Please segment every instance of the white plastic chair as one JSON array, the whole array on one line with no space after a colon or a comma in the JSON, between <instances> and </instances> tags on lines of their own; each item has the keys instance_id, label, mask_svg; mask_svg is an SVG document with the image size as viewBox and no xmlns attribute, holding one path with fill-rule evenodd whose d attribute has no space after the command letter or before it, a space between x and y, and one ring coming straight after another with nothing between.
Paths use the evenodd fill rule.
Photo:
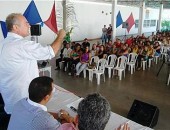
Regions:
<instances>
[{"instance_id":1,"label":"white plastic chair","mask_svg":"<svg viewBox=\"0 0 170 130\"><path fill-rule=\"evenodd\" d=\"M149 62L148 66L150 69L153 59L154 58L149 58L148 61L149 59L148 63Z\"/></svg>"},{"instance_id":2,"label":"white plastic chair","mask_svg":"<svg viewBox=\"0 0 170 130\"><path fill-rule=\"evenodd\" d=\"M87 66L87 68L83 70L84 78L86 78L86 69L89 73L89 80L91 80L92 71L95 69L89 69ZM93 62L95 62L97 66L97 63L99 59L99 57L98 56L94 56L92 57L91 58L91 59L89 63L90 64Z\"/></svg>"},{"instance_id":3,"label":"white plastic chair","mask_svg":"<svg viewBox=\"0 0 170 130\"><path fill-rule=\"evenodd\" d=\"M123 79L122 78L122 74L124 71L124 78L125 76L125 72L127 61L127 57L123 56L120 56L117 60L117 64L115 68L113 69L118 71L119 80ZM113 74L114 76L114 72L113 70Z\"/></svg>"},{"instance_id":4,"label":"white plastic chair","mask_svg":"<svg viewBox=\"0 0 170 130\"><path fill-rule=\"evenodd\" d=\"M127 64L129 68L129 69L131 72L132 75L134 71L135 73L135 66L138 55L135 53L130 53L128 56Z\"/></svg>"},{"instance_id":5,"label":"white plastic chair","mask_svg":"<svg viewBox=\"0 0 170 130\"><path fill-rule=\"evenodd\" d=\"M105 69L106 67L108 70L108 77L111 78L111 70L114 68L117 57L116 55L112 54L113 55L109 55L107 58Z\"/></svg>"},{"instance_id":6,"label":"white plastic chair","mask_svg":"<svg viewBox=\"0 0 170 130\"><path fill-rule=\"evenodd\" d=\"M160 49L161 55L162 60L164 58L168 55L167 52L168 47L162 46L161 47L161 51Z\"/></svg>"},{"instance_id":7,"label":"white plastic chair","mask_svg":"<svg viewBox=\"0 0 170 130\"><path fill-rule=\"evenodd\" d=\"M170 74L169 74L167 82L167 85L169 85L170 79Z\"/></svg>"},{"instance_id":8,"label":"white plastic chair","mask_svg":"<svg viewBox=\"0 0 170 130\"><path fill-rule=\"evenodd\" d=\"M42 72L43 76L45 75L45 71L49 71L49 75L51 78L51 66L45 66L47 67L39 68L39 73Z\"/></svg>"},{"instance_id":9,"label":"white plastic chair","mask_svg":"<svg viewBox=\"0 0 170 130\"><path fill-rule=\"evenodd\" d=\"M160 55L155 55L156 54L156 50L154 50L154 54L153 60L157 65Z\"/></svg>"},{"instance_id":10,"label":"white plastic chair","mask_svg":"<svg viewBox=\"0 0 170 130\"><path fill-rule=\"evenodd\" d=\"M142 60L142 62L141 62L143 70L145 70L147 67L147 60Z\"/></svg>"},{"instance_id":11,"label":"white plastic chair","mask_svg":"<svg viewBox=\"0 0 170 130\"><path fill-rule=\"evenodd\" d=\"M91 80L93 80L93 74L96 74L97 82L98 86L100 83L100 75L103 75L104 81L105 83L105 72L104 74L105 71L106 59L99 59L99 61L98 61L96 69L95 68L92 72Z\"/></svg>"}]
</instances>

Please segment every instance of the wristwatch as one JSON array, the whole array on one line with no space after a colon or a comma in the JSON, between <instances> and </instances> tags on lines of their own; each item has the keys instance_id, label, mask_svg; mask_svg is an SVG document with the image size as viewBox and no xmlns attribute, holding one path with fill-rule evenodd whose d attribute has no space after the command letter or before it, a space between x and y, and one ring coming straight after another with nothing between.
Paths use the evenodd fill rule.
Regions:
<instances>
[{"instance_id":1,"label":"wristwatch","mask_svg":"<svg viewBox=\"0 0 170 130\"><path fill-rule=\"evenodd\" d=\"M58 116L61 120L61 117L64 113L63 112L60 112L59 111Z\"/></svg>"}]
</instances>

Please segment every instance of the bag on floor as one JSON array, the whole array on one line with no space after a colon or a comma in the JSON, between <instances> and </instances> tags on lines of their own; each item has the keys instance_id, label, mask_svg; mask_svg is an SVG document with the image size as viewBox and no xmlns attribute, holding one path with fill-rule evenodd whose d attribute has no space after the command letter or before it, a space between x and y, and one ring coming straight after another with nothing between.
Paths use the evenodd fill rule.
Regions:
<instances>
[{"instance_id":1,"label":"bag on floor","mask_svg":"<svg viewBox=\"0 0 170 130\"><path fill-rule=\"evenodd\" d=\"M88 64L88 68L91 69L95 69L96 67L96 63L94 62L90 63L92 64Z\"/></svg>"}]
</instances>

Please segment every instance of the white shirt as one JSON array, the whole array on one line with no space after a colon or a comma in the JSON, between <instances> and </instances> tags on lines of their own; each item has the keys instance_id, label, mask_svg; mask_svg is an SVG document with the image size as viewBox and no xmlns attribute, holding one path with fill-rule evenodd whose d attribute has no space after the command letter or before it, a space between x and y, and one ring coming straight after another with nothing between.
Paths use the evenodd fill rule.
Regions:
<instances>
[{"instance_id":1,"label":"white shirt","mask_svg":"<svg viewBox=\"0 0 170 130\"><path fill-rule=\"evenodd\" d=\"M71 48L66 49L68 48L64 48L63 53L63 57L66 58L70 58L70 54L72 50Z\"/></svg>"},{"instance_id":2,"label":"white shirt","mask_svg":"<svg viewBox=\"0 0 170 130\"><path fill-rule=\"evenodd\" d=\"M22 37L14 33L9 32L7 38L1 41L0 44L0 93L1 93L5 103L5 111L9 114L11 114L14 104L18 101L23 98L28 97L28 87L30 83L34 78L39 76L38 68L37 64L37 60L44 60L53 58L55 55L53 49L49 46L44 47L39 43L34 43L36 42L26 40Z\"/></svg>"},{"instance_id":3,"label":"white shirt","mask_svg":"<svg viewBox=\"0 0 170 130\"><path fill-rule=\"evenodd\" d=\"M36 107L38 107L45 111L47 111L47 107L43 105L32 101L28 98L27 99L28 103Z\"/></svg>"}]
</instances>

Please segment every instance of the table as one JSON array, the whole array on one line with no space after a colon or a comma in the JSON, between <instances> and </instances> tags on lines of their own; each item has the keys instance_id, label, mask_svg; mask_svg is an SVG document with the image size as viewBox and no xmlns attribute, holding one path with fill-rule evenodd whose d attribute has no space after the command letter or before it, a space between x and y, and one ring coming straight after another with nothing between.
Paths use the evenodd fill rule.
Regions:
<instances>
[{"instance_id":1,"label":"table","mask_svg":"<svg viewBox=\"0 0 170 130\"><path fill-rule=\"evenodd\" d=\"M78 105L79 100L80 102L80 97L76 96L75 94L68 91L56 85L55 86L56 90L51 99L47 104L48 111L56 112L60 110L60 109L64 109L69 112L69 113L71 116L75 116L77 114L74 112L69 108L70 104L74 105ZM105 130L115 130L118 126L119 128L120 124L124 124L124 123L128 122L129 125L131 130L153 130L152 128L146 127L134 122L113 112L111 112L111 116L108 123L107 124L105 128Z\"/></svg>"}]
</instances>

